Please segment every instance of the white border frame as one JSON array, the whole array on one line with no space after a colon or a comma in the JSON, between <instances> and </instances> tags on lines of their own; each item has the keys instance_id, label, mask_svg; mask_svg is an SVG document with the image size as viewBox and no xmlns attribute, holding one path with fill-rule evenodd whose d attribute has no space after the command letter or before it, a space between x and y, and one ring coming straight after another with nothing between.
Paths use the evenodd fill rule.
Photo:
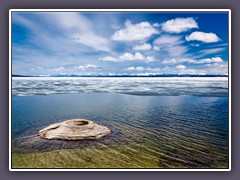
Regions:
<instances>
[{"instance_id":1,"label":"white border frame","mask_svg":"<svg viewBox=\"0 0 240 180\"><path fill-rule=\"evenodd\" d=\"M231 10L229 9L10 9L9 12L9 171L231 171ZM228 39L229 37L228 48L229 53L228 60L228 79L229 111L229 169L156 169L140 169L142 168L136 169L120 169L122 168L116 169L83 169L63 169L65 168L57 169L36 169L38 168L32 169L18 169L12 168L12 159L11 146L12 142L11 135L11 125L12 117L11 119L12 108L11 110L12 104L12 48L12 12L29 12L36 11L42 12L46 11L59 12L67 12L65 11L74 12L72 11L85 12L89 11L96 12L228 12L228 21L229 29L228 27L229 34Z\"/></svg>"}]
</instances>

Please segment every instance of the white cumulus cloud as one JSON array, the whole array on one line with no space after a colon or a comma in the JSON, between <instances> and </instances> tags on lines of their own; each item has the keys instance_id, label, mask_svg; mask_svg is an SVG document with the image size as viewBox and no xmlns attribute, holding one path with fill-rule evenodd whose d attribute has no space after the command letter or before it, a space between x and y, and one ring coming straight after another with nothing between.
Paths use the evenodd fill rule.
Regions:
<instances>
[{"instance_id":1,"label":"white cumulus cloud","mask_svg":"<svg viewBox=\"0 0 240 180\"><path fill-rule=\"evenodd\" d=\"M125 53L121 55L118 57L108 56L101 58L99 58L99 60L112 62L116 62L131 61L137 60L140 61L144 61L148 63L151 62L155 61L155 58L152 56L145 56L142 54L138 52L134 53L136 54L129 53Z\"/></svg>"},{"instance_id":2,"label":"white cumulus cloud","mask_svg":"<svg viewBox=\"0 0 240 180\"><path fill-rule=\"evenodd\" d=\"M162 25L158 23L154 23L153 26L156 27L160 27Z\"/></svg>"},{"instance_id":3,"label":"white cumulus cloud","mask_svg":"<svg viewBox=\"0 0 240 180\"><path fill-rule=\"evenodd\" d=\"M162 23L162 28L165 32L174 33L179 33L187 31L190 29L194 28L198 28L198 25L196 21L191 17L187 18L178 18L166 21L167 22Z\"/></svg>"},{"instance_id":4,"label":"white cumulus cloud","mask_svg":"<svg viewBox=\"0 0 240 180\"><path fill-rule=\"evenodd\" d=\"M207 58L199 60L192 60L189 62L196 64L212 63L219 63L223 62L222 58L218 57L213 57L215 58Z\"/></svg>"},{"instance_id":5,"label":"white cumulus cloud","mask_svg":"<svg viewBox=\"0 0 240 180\"><path fill-rule=\"evenodd\" d=\"M138 52L134 54L129 53L125 53L119 57L121 60L143 60L146 58L140 53Z\"/></svg>"},{"instance_id":6,"label":"white cumulus cloud","mask_svg":"<svg viewBox=\"0 0 240 180\"><path fill-rule=\"evenodd\" d=\"M152 48L151 44L147 43L144 43L144 44L133 46L133 50L142 50L142 51L146 50L150 50Z\"/></svg>"},{"instance_id":7,"label":"white cumulus cloud","mask_svg":"<svg viewBox=\"0 0 240 180\"><path fill-rule=\"evenodd\" d=\"M154 62L155 60L156 59L152 56L147 56L146 58L146 62Z\"/></svg>"},{"instance_id":8,"label":"white cumulus cloud","mask_svg":"<svg viewBox=\"0 0 240 180\"><path fill-rule=\"evenodd\" d=\"M178 69L185 69L187 67L183 65L179 65L175 67Z\"/></svg>"},{"instance_id":9,"label":"white cumulus cloud","mask_svg":"<svg viewBox=\"0 0 240 180\"><path fill-rule=\"evenodd\" d=\"M224 62L220 63L215 63L209 64L205 64L205 66L208 71L209 72L210 72L214 74L228 74L228 64L227 62Z\"/></svg>"},{"instance_id":10,"label":"white cumulus cloud","mask_svg":"<svg viewBox=\"0 0 240 180\"><path fill-rule=\"evenodd\" d=\"M117 41L130 41L143 40L147 38L148 38L154 34L158 34L159 32L148 22L143 22L136 24L132 24L131 21L127 20L125 23L125 28L117 31L112 35L111 39Z\"/></svg>"},{"instance_id":11,"label":"white cumulus cloud","mask_svg":"<svg viewBox=\"0 0 240 180\"><path fill-rule=\"evenodd\" d=\"M200 41L206 43L210 43L217 42L221 40L216 34L212 33L208 33L196 31L196 32L191 33L190 35L185 37L187 41Z\"/></svg>"},{"instance_id":12,"label":"white cumulus cloud","mask_svg":"<svg viewBox=\"0 0 240 180\"><path fill-rule=\"evenodd\" d=\"M128 67L127 70L132 71L144 71L146 69L143 67L138 66L140 67L135 67L131 66L133 67Z\"/></svg>"},{"instance_id":13,"label":"white cumulus cloud","mask_svg":"<svg viewBox=\"0 0 240 180\"><path fill-rule=\"evenodd\" d=\"M85 65L81 65L74 68L76 69L81 70L85 71L83 70L92 69L98 69L99 67L95 65L89 64Z\"/></svg>"},{"instance_id":14,"label":"white cumulus cloud","mask_svg":"<svg viewBox=\"0 0 240 180\"><path fill-rule=\"evenodd\" d=\"M162 69L158 68L153 68L149 67L145 68L141 66L135 67L131 66L131 67L126 68L126 70L133 71L143 71L154 72L158 72Z\"/></svg>"},{"instance_id":15,"label":"white cumulus cloud","mask_svg":"<svg viewBox=\"0 0 240 180\"><path fill-rule=\"evenodd\" d=\"M135 67L129 67L126 69L131 71L135 70Z\"/></svg>"}]
</instances>

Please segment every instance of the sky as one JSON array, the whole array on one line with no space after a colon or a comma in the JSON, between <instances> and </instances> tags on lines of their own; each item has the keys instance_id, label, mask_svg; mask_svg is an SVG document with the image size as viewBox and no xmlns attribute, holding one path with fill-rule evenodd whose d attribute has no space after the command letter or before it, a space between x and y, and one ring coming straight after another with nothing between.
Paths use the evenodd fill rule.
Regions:
<instances>
[{"instance_id":1,"label":"sky","mask_svg":"<svg viewBox=\"0 0 240 180\"><path fill-rule=\"evenodd\" d=\"M104 74L170 74L228 74L228 12L12 12L12 74L37 75L74 74L85 74L89 75Z\"/></svg>"}]
</instances>

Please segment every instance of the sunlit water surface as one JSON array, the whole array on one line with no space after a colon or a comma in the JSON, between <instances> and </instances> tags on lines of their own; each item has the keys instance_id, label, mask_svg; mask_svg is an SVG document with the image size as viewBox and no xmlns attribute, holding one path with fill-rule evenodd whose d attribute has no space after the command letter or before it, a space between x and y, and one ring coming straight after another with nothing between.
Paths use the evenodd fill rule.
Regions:
<instances>
[{"instance_id":1,"label":"sunlit water surface","mask_svg":"<svg viewBox=\"0 0 240 180\"><path fill-rule=\"evenodd\" d=\"M98 78L13 78L12 113L12 138L13 166L18 167L46 167L109 168L149 167L158 168L228 168L228 83L227 78ZM113 133L109 136L96 141L64 141L39 139L36 135L39 130L50 124L73 118L83 118L92 120L111 129Z\"/></svg>"}]
</instances>

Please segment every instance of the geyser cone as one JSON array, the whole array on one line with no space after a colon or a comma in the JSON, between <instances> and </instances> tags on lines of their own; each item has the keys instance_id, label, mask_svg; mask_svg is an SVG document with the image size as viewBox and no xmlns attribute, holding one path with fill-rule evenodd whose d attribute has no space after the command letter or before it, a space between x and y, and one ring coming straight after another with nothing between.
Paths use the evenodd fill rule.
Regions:
<instances>
[{"instance_id":1,"label":"geyser cone","mask_svg":"<svg viewBox=\"0 0 240 180\"><path fill-rule=\"evenodd\" d=\"M39 132L38 136L42 138L49 139L70 140L74 140L95 139L99 139L112 133L111 132L107 127L100 125L97 124L92 121L84 119L73 119L71 120L67 120L60 123L56 123L49 126L39 131Z\"/></svg>"}]
</instances>

